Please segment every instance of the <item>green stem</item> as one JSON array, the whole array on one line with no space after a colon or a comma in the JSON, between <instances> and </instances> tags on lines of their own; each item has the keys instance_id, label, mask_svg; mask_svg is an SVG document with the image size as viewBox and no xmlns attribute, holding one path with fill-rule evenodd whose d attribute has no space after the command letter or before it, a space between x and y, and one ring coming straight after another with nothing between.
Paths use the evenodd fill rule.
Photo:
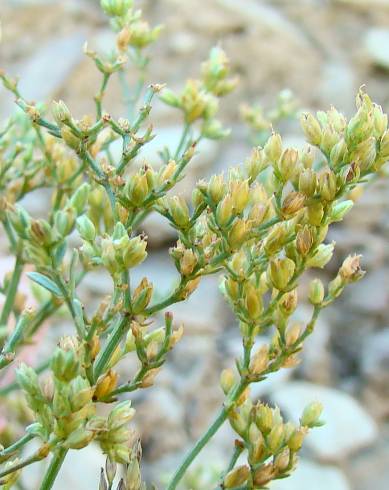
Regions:
<instances>
[{"instance_id":1,"label":"green stem","mask_svg":"<svg viewBox=\"0 0 389 490\"><path fill-rule=\"evenodd\" d=\"M10 314L13 308L14 302L23 268L23 263L21 258L21 254L19 253L16 258L14 270L12 276L11 281L7 289L7 293L6 298L0 318L0 325L6 325Z\"/></svg>"},{"instance_id":2,"label":"green stem","mask_svg":"<svg viewBox=\"0 0 389 490\"><path fill-rule=\"evenodd\" d=\"M194 460L227 419L229 411L239 397L245 389L247 385L247 381L242 379L240 382L232 392L231 396L227 399L227 403L222 408L213 422L201 438L197 441L195 445L185 458L182 463L173 476L166 490L175 490L177 486Z\"/></svg>"},{"instance_id":3,"label":"green stem","mask_svg":"<svg viewBox=\"0 0 389 490\"><path fill-rule=\"evenodd\" d=\"M67 453L67 449L63 448L59 448L53 457L47 470L39 490L50 490L52 487L63 463Z\"/></svg>"},{"instance_id":4,"label":"green stem","mask_svg":"<svg viewBox=\"0 0 389 490\"><path fill-rule=\"evenodd\" d=\"M126 329L127 329L129 318L125 316L121 318L114 330L112 332L105 347L101 352L97 358L95 363L94 370L94 378L96 381L104 371L111 358L112 355L119 344Z\"/></svg>"},{"instance_id":5,"label":"green stem","mask_svg":"<svg viewBox=\"0 0 389 490\"><path fill-rule=\"evenodd\" d=\"M2 458L8 455L13 453L22 447L34 438L35 436L31 434L26 434L17 441L0 452L0 458Z\"/></svg>"},{"instance_id":6,"label":"green stem","mask_svg":"<svg viewBox=\"0 0 389 490\"><path fill-rule=\"evenodd\" d=\"M190 125L187 123L186 122L179 142L178 146L174 155L174 159L177 160L177 157L178 159L183 148L188 135L190 129Z\"/></svg>"}]
</instances>

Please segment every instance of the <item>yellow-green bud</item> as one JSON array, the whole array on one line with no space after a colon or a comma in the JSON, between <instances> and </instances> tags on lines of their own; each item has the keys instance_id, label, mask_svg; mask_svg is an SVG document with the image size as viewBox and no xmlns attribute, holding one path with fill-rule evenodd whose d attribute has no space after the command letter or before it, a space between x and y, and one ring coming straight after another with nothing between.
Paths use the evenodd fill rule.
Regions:
<instances>
[{"instance_id":1,"label":"yellow-green bud","mask_svg":"<svg viewBox=\"0 0 389 490\"><path fill-rule=\"evenodd\" d=\"M309 298L310 302L314 305L320 305L322 302L324 298L325 291L324 290L324 286L321 280L319 279L315 279L310 282L309 289Z\"/></svg>"},{"instance_id":2,"label":"yellow-green bud","mask_svg":"<svg viewBox=\"0 0 389 490\"><path fill-rule=\"evenodd\" d=\"M340 202L339 202L333 206L331 211L330 218L331 222L337 222L342 221L345 215L350 211L354 204L352 200L348 200Z\"/></svg>"},{"instance_id":3,"label":"yellow-green bud","mask_svg":"<svg viewBox=\"0 0 389 490\"><path fill-rule=\"evenodd\" d=\"M252 283L246 283L244 288L245 306L247 310L249 317L253 320L257 320L260 316L263 310L262 299L260 293L256 289Z\"/></svg>"},{"instance_id":4,"label":"yellow-green bud","mask_svg":"<svg viewBox=\"0 0 389 490\"><path fill-rule=\"evenodd\" d=\"M73 349L65 350L58 348L55 351L50 364L51 368L55 377L61 381L67 382L70 381L77 376L79 369L79 363L74 350Z\"/></svg>"},{"instance_id":5,"label":"yellow-green bud","mask_svg":"<svg viewBox=\"0 0 389 490\"><path fill-rule=\"evenodd\" d=\"M126 196L133 205L137 207L142 205L147 196L149 192L149 189L146 172L141 174L138 173L130 177L124 189Z\"/></svg>"},{"instance_id":6,"label":"yellow-green bud","mask_svg":"<svg viewBox=\"0 0 389 490\"><path fill-rule=\"evenodd\" d=\"M346 158L348 150L347 145L344 139L343 138L335 144L332 148L330 154L330 160L333 167L336 167L344 162L345 157Z\"/></svg>"},{"instance_id":7,"label":"yellow-green bud","mask_svg":"<svg viewBox=\"0 0 389 490\"><path fill-rule=\"evenodd\" d=\"M132 297L132 310L134 314L138 314L142 313L149 303L151 299L153 291L153 285L146 279L148 278L143 278L140 283L135 290Z\"/></svg>"},{"instance_id":8,"label":"yellow-green bud","mask_svg":"<svg viewBox=\"0 0 389 490\"><path fill-rule=\"evenodd\" d=\"M281 447L284 441L284 429L283 424L279 423L279 424L274 425L266 439L268 447L272 454L274 454L278 452L278 451Z\"/></svg>"},{"instance_id":9,"label":"yellow-green bud","mask_svg":"<svg viewBox=\"0 0 389 490\"><path fill-rule=\"evenodd\" d=\"M60 125L71 120L71 115L69 110L65 103L61 100L57 102L53 100L52 107L52 113L54 118L56 122Z\"/></svg>"},{"instance_id":10,"label":"yellow-green bud","mask_svg":"<svg viewBox=\"0 0 389 490\"><path fill-rule=\"evenodd\" d=\"M311 428L322 425L320 419L321 413L322 415L323 408L322 404L318 402L313 402L307 406L304 410L300 420L302 426Z\"/></svg>"},{"instance_id":11,"label":"yellow-green bud","mask_svg":"<svg viewBox=\"0 0 389 490\"><path fill-rule=\"evenodd\" d=\"M306 430L302 429L304 428L299 428L294 431L288 440L288 447L294 452L296 452L300 450L302 446L304 439L306 435Z\"/></svg>"},{"instance_id":12,"label":"yellow-green bud","mask_svg":"<svg viewBox=\"0 0 389 490\"><path fill-rule=\"evenodd\" d=\"M90 190L90 185L87 183L85 183L80 186L72 196L70 200L70 204L76 211L77 215L79 215L83 213L86 205L88 201Z\"/></svg>"},{"instance_id":13,"label":"yellow-green bud","mask_svg":"<svg viewBox=\"0 0 389 490\"><path fill-rule=\"evenodd\" d=\"M312 114L308 113L304 113L300 119L301 125L307 140L309 143L315 146L319 146L321 142L322 136L322 130L318 121L314 118Z\"/></svg>"},{"instance_id":14,"label":"yellow-green bud","mask_svg":"<svg viewBox=\"0 0 389 490\"><path fill-rule=\"evenodd\" d=\"M146 259L147 255L146 248L148 243L138 235L137 237L130 239L127 247L123 254L123 263L126 268L130 268L134 267L138 265Z\"/></svg>"},{"instance_id":15,"label":"yellow-green bud","mask_svg":"<svg viewBox=\"0 0 389 490\"><path fill-rule=\"evenodd\" d=\"M95 436L95 432L91 430L88 430L82 427L72 432L67 438L62 445L66 448L73 449L81 449L89 445Z\"/></svg>"},{"instance_id":16,"label":"yellow-green bud","mask_svg":"<svg viewBox=\"0 0 389 490\"><path fill-rule=\"evenodd\" d=\"M324 245L326 244L320 244L317 249L315 254L307 260L307 267L315 267L322 268L331 260L333 253L334 247L334 243Z\"/></svg>"},{"instance_id":17,"label":"yellow-green bud","mask_svg":"<svg viewBox=\"0 0 389 490\"><path fill-rule=\"evenodd\" d=\"M264 147L264 151L268 159L273 165L277 165L281 157L282 151L282 140L280 134L273 134L268 140Z\"/></svg>"},{"instance_id":18,"label":"yellow-green bud","mask_svg":"<svg viewBox=\"0 0 389 490\"><path fill-rule=\"evenodd\" d=\"M273 285L276 289L281 291L285 289L288 285L293 276L295 269L295 263L291 259L287 258L275 258L270 261L268 272L269 272L269 277Z\"/></svg>"},{"instance_id":19,"label":"yellow-green bud","mask_svg":"<svg viewBox=\"0 0 389 490\"><path fill-rule=\"evenodd\" d=\"M317 179L315 171L310 168L307 168L302 171L299 178L299 191L308 197L312 197L315 193L317 185Z\"/></svg>"},{"instance_id":20,"label":"yellow-green bud","mask_svg":"<svg viewBox=\"0 0 389 490\"><path fill-rule=\"evenodd\" d=\"M131 8L133 4L133 0L101 0L101 6L105 13L110 16L117 17L121 17L127 14L127 13Z\"/></svg>"},{"instance_id":21,"label":"yellow-green bud","mask_svg":"<svg viewBox=\"0 0 389 490\"><path fill-rule=\"evenodd\" d=\"M281 176L283 182L286 182L292 178L296 172L298 161L298 151L292 148L288 148L282 154L282 155L278 164L278 169Z\"/></svg>"},{"instance_id":22,"label":"yellow-green bud","mask_svg":"<svg viewBox=\"0 0 389 490\"><path fill-rule=\"evenodd\" d=\"M82 239L88 241L88 242L92 242L95 240L96 236L96 231L95 227L93 223L86 215L81 215L83 216L78 217L76 223L76 227Z\"/></svg>"},{"instance_id":23,"label":"yellow-green bud","mask_svg":"<svg viewBox=\"0 0 389 490\"><path fill-rule=\"evenodd\" d=\"M223 226L227 225L233 216L233 200L230 194L227 194L219 203L216 210L216 217L219 225L223 227Z\"/></svg>"},{"instance_id":24,"label":"yellow-green bud","mask_svg":"<svg viewBox=\"0 0 389 490\"><path fill-rule=\"evenodd\" d=\"M319 180L319 191L322 198L327 201L331 201L335 198L337 190L336 175L331 171L326 171L320 175Z\"/></svg>"},{"instance_id":25,"label":"yellow-green bud","mask_svg":"<svg viewBox=\"0 0 389 490\"><path fill-rule=\"evenodd\" d=\"M224 369L221 373L220 380L220 384L223 391L225 395L227 395L235 384L235 377L233 372L230 368L228 369Z\"/></svg>"},{"instance_id":26,"label":"yellow-green bud","mask_svg":"<svg viewBox=\"0 0 389 490\"><path fill-rule=\"evenodd\" d=\"M249 201L249 184L248 180L240 181L234 181L236 180L230 182L230 193L233 203L233 207L237 214L242 213Z\"/></svg>"},{"instance_id":27,"label":"yellow-green bud","mask_svg":"<svg viewBox=\"0 0 389 490\"><path fill-rule=\"evenodd\" d=\"M226 191L226 185L224 181L224 178L222 174L218 175L213 175L210 180L208 186L207 191L209 195L214 203L219 203L224 196Z\"/></svg>"}]
</instances>

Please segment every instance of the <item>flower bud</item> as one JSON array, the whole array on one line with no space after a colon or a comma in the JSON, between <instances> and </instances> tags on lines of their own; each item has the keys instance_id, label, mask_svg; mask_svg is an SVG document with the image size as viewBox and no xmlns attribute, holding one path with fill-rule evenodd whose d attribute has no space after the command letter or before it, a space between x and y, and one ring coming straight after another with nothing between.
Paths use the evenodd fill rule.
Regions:
<instances>
[{"instance_id":1,"label":"flower bud","mask_svg":"<svg viewBox=\"0 0 389 490\"><path fill-rule=\"evenodd\" d=\"M101 0L101 6L104 11L108 16L117 17L121 17L127 14L127 13L131 8L134 0Z\"/></svg>"},{"instance_id":2,"label":"flower bud","mask_svg":"<svg viewBox=\"0 0 389 490\"><path fill-rule=\"evenodd\" d=\"M83 240L85 240L89 242L93 242L95 240L96 236L96 231L95 227L93 223L88 217L87 215L82 215L76 219L76 227L78 232Z\"/></svg>"},{"instance_id":3,"label":"flower bud","mask_svg":"<svg viewBox=\"0 0 389 490\"><path fill-rule=\"evenodd\" d=\"M80 186L72 196L70 200L70 203L72 207L76 210L77 215L79 215L83 213L88 201L90 190L90 185L87 183L85 183Z\"/></svg>"},{"instance_id":4,"label":"flower bud","mask_svg":"<svg viewBox=\"0 0 389 490\"><path fill-rule=\"evenodd\" d=\"M88 430L82 427L77 429L70 434L66 439L63 444L64 448L75 449L81 449L87 446L92 441L95 436L95 432L91 430Z\"/></svg>"},{"instance_id":5,"label":"flower bud","mask_svg":"<svg viewBox=\"0 0 389 490\"><path fill-rule=\"evenodd\" d=\"M317 249L315 253L312 257L307 260L307 267L314 267L323 268L331 259L333 254L334 248L334 243L326 244L320 244Z\"/></svg>"},{"instance_id":6,"label":"flower bud","mask_svg":"<svg viewBox=\"0 0 389 490\"><path fill-rule=\"evenodd\" d=\"M80 146L80 139L73 133L71 129L66 126L62 126L61 129L61 134L62 138L69 147L74 150L78 150Z\"/></svg>"},{"instance_id":7,"label":"flower bud","mask_svg":"<svg viewBox=\"0 0 389 490\"><path fill-rule=\"evenodd\" d=\"M244 242L246 238L250 228L246 220L240 219L234 220L234 222L228 234L228 241L230 246L233 251L239 249Z\"/></svg>"},{"instance_id":8,"label":"flower bud","mask_svg":"<svg viewBox=\"0 0 389 490\"><path fill-rule=\"evenodd\" d=\"M282 142L281 137L279 134L275 134L273 133L271 137L270 137L265 145L264 150L265 153L268 159L273 165L277 165L282 153Z\"/></svg>"},{"instance_id":9,"label":"flower bud","mask_svg":"<svg viewBox=\"0 0 389 490\"><path fill-rule=\"evenodd\" d=\"M142 313L148 305L151 299L153 291L153 284L148 281L147 278L143 278L140 283L135 290L132 297L132 310L135 315Z\"/></svg>"},{"instance_id":10,"label":"flower bud","mask_svg":"<svg viewBox=\"0 0 389 490\"><path fill-rule=\"evenodd\" d=\"M220 384L223 391L225 395L227 395L235 384L235 377L233 372L232 369L224 369L221 373L220 380Z\"/></svg>"},{"instance_id":11,"label":"flower bud","mask_svg":"<svg viewBox=\"0 0 389 490\"><path fill-rule=\"evenodd\" d=\"M340 269L339 270L339 274L343 280L347 283L355 282L359 280L364 276L365 272L361 268L360 261L361 255L349 255L344 261Z\"/></svg>"},{"instance_id":12,"label":"flower bud","mask_svg":"<svg viewBox=\"0 0 389 490\"><path fill-rule=\"evenodd\" d=\"M230 194L232 199L233 207L237 214L241 214L245 208L248 203L249 199L249 183L247 179L243 181L230 181Z\"/></svg>"},{"instance_id":13,"label":"flower bud","mask_svg":"<svg viewBox=\"0 0 389 490\"><path fill-rule=\"evenodd\" d=\"M322 138L322 130L318 121L309 113L305 113L301 116L300 121L301 125L307 140L309 143L315 146L319 146Z\"/></svg>"},{"instance_id":14,"label":"flower bud","mask_svg":"<svg viewBox=\"0 0 389 490\"><path fill-rule=\"evenodd\" d=\"M226 191L226 185L224 181L224 178L222 174L218 175L213 175L210 180L208 186L207 191L209 195L214 203L218 204L224 196Z\"/></svg>"},{"instance_id":15,"label":"flower bud","mask_svg":"<svg viewBox=\"0 0 389 490\"><path fill-rule=\"evenodd\" d=\"M65 350L61 348L57 348L54 353L50 364L51 368L55 377L61 381L68 382L77 376L79 369L79 363L77 358L76 353L73 349Z\"/></svg>"},{"instance_id":16,"label":"flower bud","mask_svg":"<svg viewBox=\"0 0 389 490\"><path fill-rule=\"evenodd\" d=\"M268 272L269 272L269 277L273 285L276 289L281 291L285 289L288 285L293 276L295 269L295 263L291 259L287 258L275 258L270 261Z\"/></svg>"},{"instance_id":17,"label":"flower bud","mask_svg":"<svg viewBox=\"0 0 389 490\"><path fill-rule=\"evenodd\" d=\"M186 228L189 224L190 220L189 211L186 201L181 197L175 196L168 199L167 203L169 212L173 220L175 225L180 228Z\"/></svg>"},{"instance_id":18,"label":"flower bud","mask_svg":"<svg viewBox=\"0 0 389 490\"><path fill-rule=\"evenodd\" d=\"M324 286L321 280L319 279L315 279L310 282L309 289L309 301L314 305L320 305L322 302L324 298L325 291L324 290Z\"/></svg>"},{"instance_id":19,"label":"flower bud","mask_svg":"<svg viewBox=\"0 0 389 490\"><path fill-rule=\"evenodd\" d=\"M284 151L279 162L278 167L279 172L284 183L291 179L295 174L297 169L298 159L298 151L292 148L289 148Z\"/></svg>"},{"instance_id":20,"label":"flower bud","mask_svg":"<svg viewBox=\"0 0 389 490\"><path fill-rule=\"evenodd\" d=\"M126 268L130 268L134 267L138 265L146 259L147 255L146 248L148 243L138 235L137 237L130 239L127 247L123 254L123 263Z\"/></svg>"},{"instance_id":21,"label":"flower bud","mask_svg":"<svg viewBox=\"0 0 389 490\"><path fill-rule=\"evenodd\" d=\"M269 350L267 345L262 345L252 357L249 367L250 374L257 375L261 374L267 369L269 361Z\"/></svg>"},{"instance_id":22,"label":"flower bud","mask_svg":"<svg viewBox=\"0 0 389 490\"><path fill-rule=\"evenodd\" d=\"M322 198L326 201L331 201L335 198L337 190L336 175L331 171L326 171L320 175L319 180L319 191Z\"/></svg>"},{"instance_id":23,"label":"flower bud","mask_svg":"<svg viewBox=\"0 0 389 490\"><path fill-rule=\"evenodd\" d=\"M141 174L137 173L130 177L124 189L126 196L132 204L136 207L141 206L144 201L149 193L149 189L146 172Z\"/></svg>"},{"instance_id":24,"label":"flower bud","mask_svg":"<svg viewBox=\"0 0 389 490\"><path fill-rule=\"evenodd\" d=\"M295 289L289 292L288 292L283 295L279 305L281 311L284 315L289 316L294 312L297 306L298 299L297 290L298 289Z\"/></svg>"},{"instance_id":25,"label":"flower bud","mask_svg":"<svg viewBox=\"0 0 389 490\"><path fill-rule=\"evenodd\" d=\"M303 228L298 231L296 238L296 247L298 252L304 257L309 253L313 245L314 239L312 230L309 226L305 225Z\"/></svg>"},{"instance_id":26,"label":"flower bud","mask_svg":"<svg viewBox=\"0 0 389 490\"><path fill-rule=\"evenodd\" d=\"M253 320L257 320L260 316L263 310L262 298L260 294L252 283L249 282L245 284L244 290L245 306L247 310L249 317Z\"/></svg>"},{"instance_id":27,"label":"flower bud","mask_svg":"<svg viewBox=\"0 0 389 490\"><path fill-rule=\"evenodd\" d=\"M272 454L274 454L278 452L278 451L281 447L284 441L284 428L282 423L281 423L274 425L266 439L268 447Z\"/></svg>"},{"instance_id":28,"label":"flower bud","mask_svg":"<svg viewBox=\"0 0 389 490\"><path fill-rule=\"evenodd\" d=\"M227 194L219 203L216 210L216 216L219 226L223 227L227 225L233 216L233 200L230 194Z\"/></svg>"},{"instance_id":29,"label":"flower bud","mask_svg":"<svg viewBox=\"0 0 389 490\"><path fill-rule=\"evenodd\" d=\"M93 397L94 400L102 400L107 396L116 388L119 376L115 371L109 370L108 372L99 377L97 381L96 386Z\"/></svg>"},{"instance_id":30,"label":"flower bud","mask_svg":"<svg viewBox=\"0 0 389 490\"><path fill-rule=\"evenodd\" d=\"M306 427L311 428L322 425L320 419L321 413L322 415L323 408L322 404L318 402L314 402L305 407L302 416L300 420L302 426Z\"/></svg>"},{"instance_id":31,"label":"flower bud","mask_svg":"<svg viewBox=\"0 0 389 490\"><path fill-rule=\"evenodd\" d=\"M135 414L135 410L131 406L131 401L124 401L117 404L110 413L108 417L108 426L110 430L115 430L127 424L131 421Z\"/></svg>"},{"instance_id":32,"label":"flower bud","mask_svg":"<svg viewBox=\"0 0 389 490\"><path fill-rule=\"evenodd\" d=\"M256 422L262 434L265 434L269 433L273 426L273 410L267 405L261 404L257 407L256 416Z\"/></svg>"},{"instance_id":33,"label":"flower bud","mask_svg":"<svg viewBox=\"0 0 389 490\"><path fill-rule=\"evenodd\" d=\"M300 450L302 446L304 439L306 435L306 430L302 429L304 428L299 428L294 431L288 440L288 447L294 452L296 452Z\"/></svg>"},{"instance_id":34,"label":"flower bud","mask_svg":"<svg viewBox=\"0 0 389 490\"><path fill-rule=\"evenodd\" d=\"M287 195L282 205L281 211L284 216L292 216L302 209L304 205L306 197L303 193L293 191Z\"/></svg>"},{"instance_id":35,"label":"flower bud","mask_svg":"<svg viewBox=\"0 0 389 490\"><path fill-rule=\"evenodd\" d=\"M342 137L332 148L330 154L330 159L332 166L332 167L336 168L337 166L341 166L345 159L347 155L348 150L347 145L344 139Z\"/></svg>"},{"instance_id":36,"label":"flower bud","mask_svg":"<svg viewBox=\"0 0 389 490\"><path fill-rule=\"evenodd\" d=\"M54 118L56 122L60 125L67 122L71 120L71 115L69 110L65 103L61 100L57 102L53 100L52 107L52 113Z\"/></svg>"},{"instance_id":37,"label":"flower bud","mask_svg":"<svg viewBox=\"0 0 389 490\"><path fill-rule=\"evenodd\" d=\"M315 171L310 168L307 168L302 171L299 177L299 191L308 197L312 197L315 193L317 184L317 179Z\"/></svg>"},{"instance_id":38,"label":"flower bud","mask_svg":"<svg viewBox=\"0 0 389 490\"><path fill-rule=\"evenodd\" d=\"M235 488L244 484L247 480L250 474L249 466L243 465L235 468L228 473L225 477L223 483L223 488Z\"/></svg>"}]
</instances>

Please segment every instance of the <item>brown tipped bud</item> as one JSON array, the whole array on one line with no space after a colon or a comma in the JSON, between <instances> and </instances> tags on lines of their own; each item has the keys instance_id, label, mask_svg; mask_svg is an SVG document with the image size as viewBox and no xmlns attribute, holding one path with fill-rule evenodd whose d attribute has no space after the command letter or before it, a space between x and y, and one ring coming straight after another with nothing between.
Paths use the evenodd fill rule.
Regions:
<instances>
[{"instance_id":1,"label":"brown tipped bud","mask_svg":"<svg viewBox=\"0 0 389 490\"><path fill-rule=\"evenodd\" d=\"M304 206L305 200L306 198L304 194L299 192L292 192L286 196L282 205L281 211L284 216L292 216L302 209Z\"/></svg>"},{"instance_id":2,"label":"brown tipped bud","mask_svg":"<svg viewBox=\"0 0 389 490\"><path fill-rule=\"evenodd\" d=\"M281 291L285 289L288 285L292 278L295 270L295 263L291 259L287 258L278 258L271 260L268 271L269 273L269 277L273 285L276 289Z\"/></svg>"},{"instance_id":3,"label":"brown tipped bud","mask_svg":"<svg viewBox=\"0 0 389 490\"><path fill-rule=\"evenodd\" d=\"M312 197L315 193L317 185L317 179L315 171L310 168L307 168L302 171L299 178L299 191L308 197Z\"/></svg>"},{"instance_id":4,"label":"brown tipped bud","mask_svg":"<svg viewBox=\"0 0 389 490\"><path fill-rule=\"evenodd\" d=\"M284 294L280 302L280 307L281 311L284 315L289 316L294 312L297 306L298 300L298 296L297 289L296 289Z\"/></svg>"},{"instance_id":5,"label":"brown tipped bud","mask_svg":"<svg viewBox=\"0 0 389 490\"><path fill-rule=\"evenodd\" d=\"M345 259L340 269L339 270L339 274L346 283L355 282L359 280L364 276L365 272L361 268L360 261L361 255L351 255Z\"/></svg>"},{"instance_id":6,"label":"brown tipped bud","mask_svg":"<svg viewBox=\"0 0 389 490\"><path fill-rule=\"evenodd\" d=\"M243 465L232 470L225 476L223 484L223 488L234 488L240 486L246 482L250 474L249 466Z\"/></svg>"},{"instance_id":7,"label":"brown tipped bud","mask_svg":"<svg viewBox=\"0 0 389 490\"><path fill-rule=\"evenodd\" d=\"M296 242L296 246L299 253L304 257L308 254L311 249L313 245L314 239L313 233L310 227L309 226L305 226L297 233Z\"/></svg>"},{"instance_id":8,"label":"brown tipped bud","mask_svg":"<svg viewBox=\"0 0 389 490\"><path fill-rule=\"evenodd\" d=\"M250 373L254 375L258 375L262 373L267 369L269 361L269 349L267 345L262 345L252 357L250 362L249 369Z\"/></svg>"}]
</instances>

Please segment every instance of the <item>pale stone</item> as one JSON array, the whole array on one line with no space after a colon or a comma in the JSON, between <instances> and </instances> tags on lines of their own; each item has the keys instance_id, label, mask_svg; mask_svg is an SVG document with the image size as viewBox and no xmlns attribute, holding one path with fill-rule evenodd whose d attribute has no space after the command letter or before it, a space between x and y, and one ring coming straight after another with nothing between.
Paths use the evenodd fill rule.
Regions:
<instances>
[{"instance_id":1,"label":"pale stone","mask_svg":"<svg viewBox=\"0 0 389 490\"><path fill-rule=\"evenodd\" d=\"M286 479L275 481L269 486L270 490L350 490L349 484L344 474L338 468L329 466L320 465L304 460L300 460L295 471Z\"/></svg>"},{"instance_id":2,"label":"pale stone","mask_svg":"<svg viewBox=\"0 0 389 490\"><path fill-rule=\"evenodd\" d=\"M371 28L367 33L364 41L365 47L369 55L371 60L377 65L387 69L389 68L389 53L387 47L389 43L389 30L382 28Z\"/></svg>"},{"instance_id":3,"label":"pale stone","mask_svg":"<svg viewBox=\"0 0 389 490\"><path fill-rule=\"evenodd\" d=\"M324 407L322 419L326 422L324 426L311 431L305 442L313 451L320 460L335 462L362 448L371 444L376 440L378 433L376 424L372 418L354 398L337 390L301 381L295 381L283 386L272 394L271 399L293 419L297 421L301 415L305 406L314 401L320 401Z\"/></svg>"}]
</instances>

